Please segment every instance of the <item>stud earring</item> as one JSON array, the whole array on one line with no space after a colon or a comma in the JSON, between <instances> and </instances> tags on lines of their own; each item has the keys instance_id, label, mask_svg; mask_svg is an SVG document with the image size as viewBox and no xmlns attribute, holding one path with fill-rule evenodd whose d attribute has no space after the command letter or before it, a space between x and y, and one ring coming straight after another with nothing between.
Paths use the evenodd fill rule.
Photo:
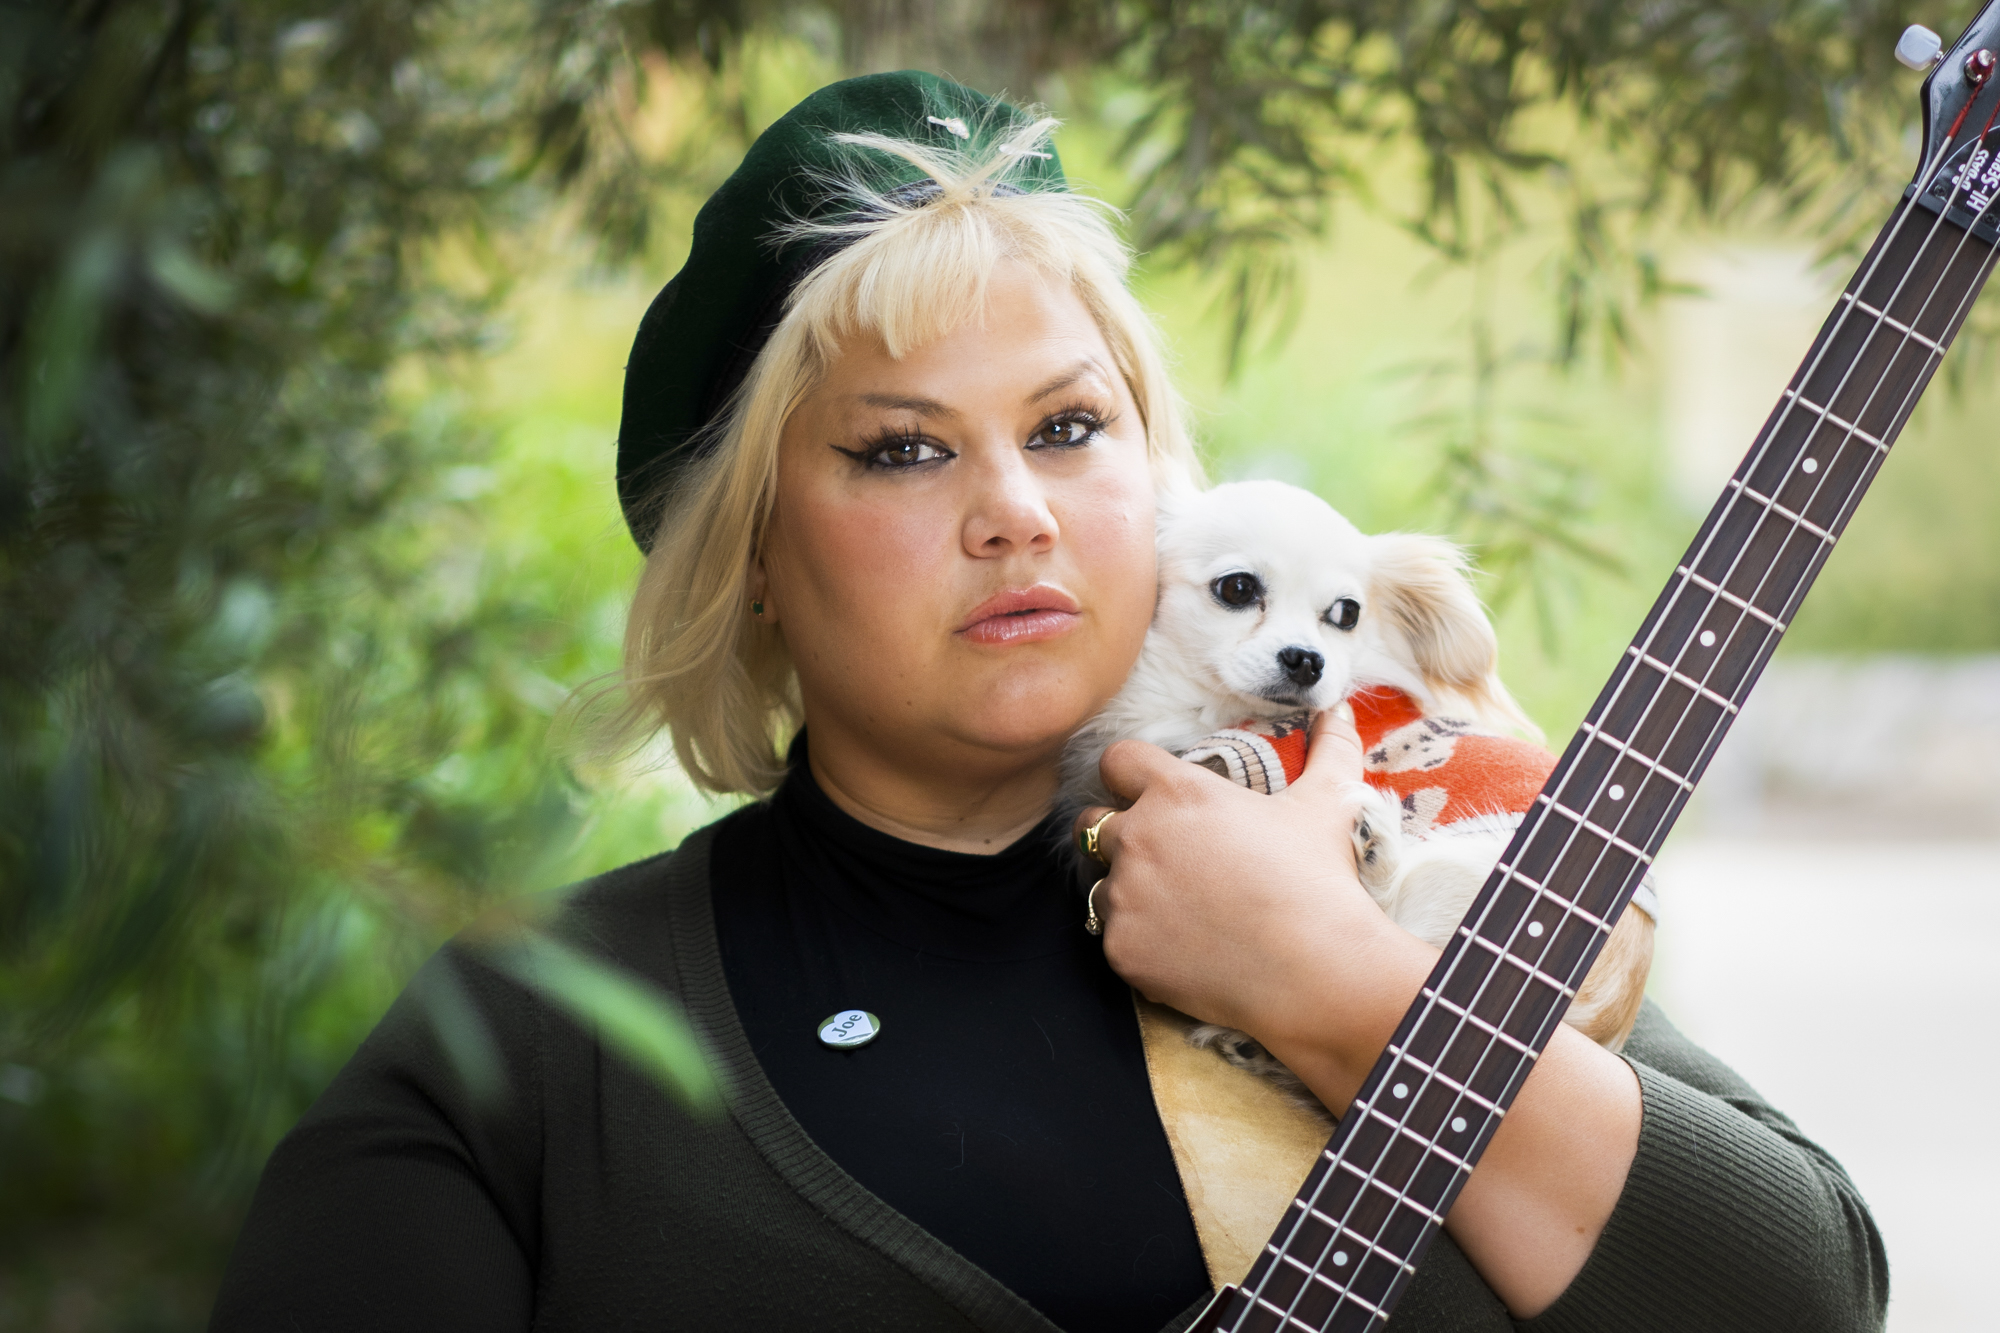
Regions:
<instances>
[{"instance_id":1,"label":"stud earring","mask_svg":"<svg viewBox=\"0 0 2000 1333\"><path fill-rule=\"evenodd\" d=\"M753 616L761 617L764 612L764 607L761 600L753 600L751 607Z\"/></svg>"}]
</instances>

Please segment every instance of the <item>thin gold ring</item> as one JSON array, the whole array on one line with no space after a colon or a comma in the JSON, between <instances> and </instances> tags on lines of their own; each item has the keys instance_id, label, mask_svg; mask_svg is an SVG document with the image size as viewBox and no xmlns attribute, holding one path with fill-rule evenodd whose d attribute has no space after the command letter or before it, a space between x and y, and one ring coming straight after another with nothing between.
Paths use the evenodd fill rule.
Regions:
<instances>
[{"instance_id":1,"label":"thin gold ring","mask_svg":"<svg viewBox=\"0 0 2000 1333\"><path fill-rule=\"evenodd\" d=\"M1104 928L1104 918L1100 916L1095 903L1095 895L1106 879L1101 877L1091 886L1086 899L1087 912L1084 929L1093 936L1102 935Z\"/></svg>"},{"instance_id":2,"label":"thin gold ring","mask_svg":"<svg viewBox=\"0 0 2000 1333\"><path fill-rule=\"evenodd\" d=\"M1103 853L1101 846L1101 832L1106 823L1117 811L1109 809L1095 822L1079 833L1078 840L1080 849L1085 856L1108 868L1110 863Z\"/></svg>"}]
</instances>

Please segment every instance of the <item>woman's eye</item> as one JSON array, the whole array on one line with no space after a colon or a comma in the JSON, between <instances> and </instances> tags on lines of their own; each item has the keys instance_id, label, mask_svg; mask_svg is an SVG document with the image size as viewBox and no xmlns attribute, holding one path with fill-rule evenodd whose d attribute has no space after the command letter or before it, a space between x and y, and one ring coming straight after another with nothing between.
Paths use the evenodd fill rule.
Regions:
<instances>
[{"instance_id":1,"label":"woman's eye","mask_svg":"<svg viewBox=\"0 0 2000 1333\"><path fill-rule=\"evenodd\" d=\"M1092 417L1078 416L1058 419L1047 423L1037 434L1037 438L1042 444L1060 447L1074 446L1088 443L1102 428L1102 424Z\"/></svg>"},{"instance_id":2,"label":"woman's eye","mask_svg":"<svg viewBox=\"0 0 2000 1333\"><path fill-rule=\"evenodd\" d=\"M909 467L947 456L945 451L930 442L919 439L901 439L882 444L869 453L868 462L873 466L892 468Z\"/></svg>"},{"instance_id":3,"label":"woman's eye","mask_svg":"<svg viewBox=\"0 0 2000 1333\"><path fill-rule=\"evenodd\" d=\"M1218 577L1211 584L1211 592L1222 604L1233 609L1241 609L1258 604L1262 600L1264 591L1261 581L1254 575L1246 572L1235 572Z\"/></svg>"},{"instance_id":4,"label":"woman's eye","mask_svg":"<svg viewBox=\"0 0 2000 1333\"><path fill-rule=\"evenodd\" d=\"M1343 631L1352 630L1357 625L1361 610L1360 602L1351 598L1343 598L1335 601L1326 613L1325 618L1328 624Z\"/></svg>"}]
</instances>

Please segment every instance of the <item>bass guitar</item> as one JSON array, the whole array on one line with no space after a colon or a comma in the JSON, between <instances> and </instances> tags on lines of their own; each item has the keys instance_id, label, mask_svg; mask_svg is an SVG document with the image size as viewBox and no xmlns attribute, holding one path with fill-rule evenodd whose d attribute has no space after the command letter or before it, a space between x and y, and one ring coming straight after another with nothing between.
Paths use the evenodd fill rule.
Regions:
<instances>
[{"instance_id":1,"label":"bass guitar","mask_svg":"<svg viewBox=\"0 0 2000 1333\"><path fill-rule=\"evenodd\" d=\"M1994 0L1946 51L1933 33L1912 27L1896 48L1899 60L1925 70L1921 167L1833 308L1806 357L1690 545L1256 1263L1239 1285L1224 1287L1192 1327L1203 1333L1265 1333L1286 1328L1361 1333L1386 1323L1464 1185L1931 378L1992 269L2000 236L2000 137L1992 134L2000 114L2000 0Z\"/></svg>"}]
</instances>

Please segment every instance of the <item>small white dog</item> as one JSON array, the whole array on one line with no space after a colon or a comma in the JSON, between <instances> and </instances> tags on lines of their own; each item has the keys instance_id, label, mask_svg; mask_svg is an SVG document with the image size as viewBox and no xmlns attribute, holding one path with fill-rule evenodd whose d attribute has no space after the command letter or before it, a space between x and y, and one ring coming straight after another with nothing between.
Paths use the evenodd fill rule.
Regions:
<instances>
[{"instance_id":1,"label":"small white dog","mask_svg":"<svg viewBox=\"0 0 2000 1333\"><path fill-rule=\"evenodd\" d=\"M1071 741L1064 760L1064 794L1069 810L1114 802L1100 784L1102 751L1118 740L1139 738L1181 755L1212 734L1250 719L1273 720L1332 707L1360 688L1388 685L1412 697L1429 719L1464 719L1497 732L1536 730L1498 679L1496 636L1468 579L1464 553L1442 538L1409 534L1365 535L1317 496L1285 484L1252 480L1164 498L1157 524L1159 595L1155 616L1138 660L1121 693ZM1403 836L1404 812L1393 795L1375 788L1353 831L1358 874L1371 896L1396 923L1438 948L1447 943L1508 840L1506 821L1481 821L1482 831L1420 841ZM1623 929L1615 933L1571 1009L1567 1020L1616 1050L1635 1019L1651 952L1651 921L1643 919L1643 941ZM1189 1039L1302 1092L1302 1086L1245 1034L1211 1025L1196 1029Z\"/></svg>"}]
</instances>

